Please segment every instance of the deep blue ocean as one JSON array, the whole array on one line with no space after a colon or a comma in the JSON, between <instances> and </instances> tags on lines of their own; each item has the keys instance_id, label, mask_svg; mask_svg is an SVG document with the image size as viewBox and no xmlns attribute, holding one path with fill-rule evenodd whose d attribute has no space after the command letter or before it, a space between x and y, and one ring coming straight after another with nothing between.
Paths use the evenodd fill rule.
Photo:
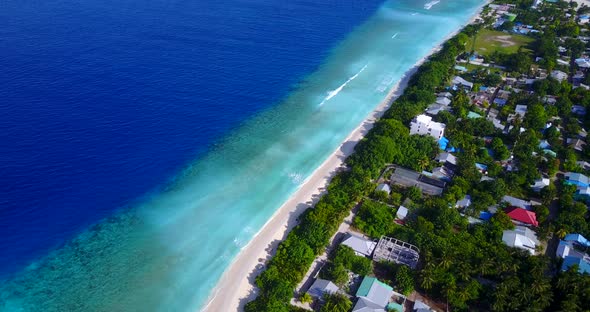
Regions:
<instances>
[{"instance_id":1,"label":"deep blue ocean","mask_svg":"<svg viewBox=\"0 0 590 312\"><path fill-rule=\"evenodd\" d=\"M206 303L225 269L279 207L347 137L383 99L391 87L420 59L469 20L485 0L288 0L146 0L49 0L2 1L0 16L0 311L196 311Z\"/></svg>"},{"instance_id":2,"label":"deep blue ocean","mask_svg":"<svg viewBox=\"0 0 590 312\"><path fill-rule=\"evenodd\" d=\"M207 151L215 141L257 112L275 104L303 76L316 69L331 48L352 29L374 13L381 0L356 1L196 0L40 1L3 1L0 11L0 133L0 276L14 271L72 237L81 230L148 193L163 187L187 164Z\"/></svg>"}]
</instances>

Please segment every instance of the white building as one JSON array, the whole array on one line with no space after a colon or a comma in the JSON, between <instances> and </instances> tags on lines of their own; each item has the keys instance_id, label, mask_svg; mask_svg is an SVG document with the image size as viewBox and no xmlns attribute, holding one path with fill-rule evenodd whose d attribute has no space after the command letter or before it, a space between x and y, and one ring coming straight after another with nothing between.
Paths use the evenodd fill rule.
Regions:
<instances>
[{"instance_id":1,"label":"white building","mask_svg":"<svg viewBox=\"0 0 590 312\"><path fill-rule=\"evenodd\" d=\"M534 181L536 182L530 187L534 190L533 191L538 193L539 192L546 187L548 187L550 184L550 179L546 178L540 178Z\"/></svg>"},{"instance_id":2,"label":"white building","mask_svg":"<svg viewBox=\"0 0 590 312\"><path fill-rule=\"evenodd\" d=\"M415 117L410 126L410 134L427 135L431 136L437 140L440 140L443 136L446 125L445 124L432 121L432 117L425 115L420 115Z\"/></svg>"},{"instance_id":3,"label":"white building","mask_svg":"<svg viewBox=\"0 0 590 312\"><path fill-rule=\"evenodd\" d=\"M396 217L400 220L404 220L407 216L409 212L408 208L404 207L405 206L400 206L396 214Z\"/></svg>"},{"instance_id":4,"label":"white building","mask_svg":"<svg viewBox=\"0 0 590 312\"><path fill-rule=\"evenodd\" d=\"M348 233L344 240L342 241L342 245L348 246L354 251L356 255L361 256L371 257L372 254L377 244L374 242L358 236Z\"/></svg>"},{"instance_id":5,"label":"white building","mask_svg":"<svg viewBox=\"0 0 590 312\"><path fill-rule=\"evenodd\" d=\"M535 250L539 242L534 231L522 226L516 226L515 230L507 230L503 232L502 240L507 246L522 249L528 251L531 255L535 255Z\"/></svg>"},{"instance_id":6,"label":"white building","mask_svg":"<svg viewBox=\"0 0 590 312\"><path fill-rule=\"evenodd\" d=\"M471 90L473 87L473 83L466 80L459 76L457 76L453 78L452 83L456 88L462 88L467 90Z\"/></svg>"},{"instance_id":7,"label":"white building","mask_svg":"<svg viewBox=\"0 0 590 312\"><path fill-rule=\"evenodd\" d=\"M568 75L564 72L557 70L555 70L551 72L551 77L561 82L562 81L568 78Z\"/></svg>"},{"instance_id":8,"label":"white building","mask_svg":"<svg viewBox=\"0 0 590 312\"><path fill-rule=\"evenodd\" d=\"M377 186L376 191L387 192L385 193L389 194L391 193L391 189L389 185L384 183L382 183Z\"/></svg>"}]
</instances>

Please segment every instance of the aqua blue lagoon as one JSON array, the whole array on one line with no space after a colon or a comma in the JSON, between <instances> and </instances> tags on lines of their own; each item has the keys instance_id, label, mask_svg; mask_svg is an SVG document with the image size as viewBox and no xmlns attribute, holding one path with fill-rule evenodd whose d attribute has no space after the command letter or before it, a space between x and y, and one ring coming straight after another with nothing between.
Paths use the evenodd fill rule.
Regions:
<instances>
[{"instance_id":1,"label":"aqua blue lagoon","mask_svg":"<svg viewBox=\"0 0 590 312\"><path fill-rule=\"evenodd\" d=\"M470 19L484 0L444 0L429 3L419 0L362 1L256 0L50 1L5 1L0 12L0 218L0 311L198 311L206 302L224 270L281 205L339 145L383 99L387 92L414 64Z\"/></svg>"}]
</instances>

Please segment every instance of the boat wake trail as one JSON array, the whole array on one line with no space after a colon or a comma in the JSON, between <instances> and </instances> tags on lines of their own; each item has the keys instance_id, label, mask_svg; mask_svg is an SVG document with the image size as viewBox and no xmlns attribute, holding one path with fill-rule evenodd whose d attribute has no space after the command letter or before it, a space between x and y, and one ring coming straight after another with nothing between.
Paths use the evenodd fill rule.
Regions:
<instances>
[{"instance_id":1,"label":"boat wake trail","mask_svg":"<svg viewBox=\"0 0 590 312\"><path fill-rule=\"evenodd\" d=\"M367 64L358 72L353 76L351 77L344 83L336 89L328 92L328 94L324 99L319 105L321 106L326 102L333 98L335 96L341 91L342 91L345 86L353 80L357 78L360 73L361 73L367 68L368 64Z\"/></svg>"}]
</instances>

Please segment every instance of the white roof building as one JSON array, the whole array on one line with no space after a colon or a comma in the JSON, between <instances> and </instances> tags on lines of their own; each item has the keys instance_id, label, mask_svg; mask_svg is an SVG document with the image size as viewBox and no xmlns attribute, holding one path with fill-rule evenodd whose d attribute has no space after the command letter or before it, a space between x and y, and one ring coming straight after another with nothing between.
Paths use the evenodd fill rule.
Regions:
<instances>
[{"instance_id":1,"label":"white roof building","mask_svg":"<svg viewBox=\"0 0 590 312\"><path fill-rule=\"evenodd\" d=\"M436 158L434 159L440 163L448 163L452 165L457 165L457 158L453 155L452 154L447 152L443 152L443 153L438 154Z\"/></svg>"},{"instance_id":2,"label":"white roof building","mask_svg":"<svg viewBox=\"0 0 590 312\"><path fill-rule=\"evenodd\" d=\"M528 107L525 105L516 105L515 110L515 114L520 115L522 117L524 117L526 114L528 110Z\"/></svg>"},{"instance_id":3,"label":"white roof building","mask_svg":"<svg viewBox=\"0 0 590 312\"><path fill-rule=\"evenodd\" d=\"M550 185L550 180L547 178L541 178L534 181L536 182L530 187L532 188L534 192L539 192L544 188Z\"/></svg>"},{"instance_id":4,"label":"white roof building","mask_svg":"<svg viewBox=\"0 0 590 312\"><path fill-rule=\"evenodd\" d=\"M432 311L431 307L429 306L421 300L419 299L417 300L416 300L413 307L413 311L418 312L423 312Z\"/></svg>"},{"instance_id":5,"label":"white roof building","mask_svg":"<svg viewBox=\"0 0 590 312\"><path fill-rule=\"evenodd\" d=\"M381 306L363 297L360 297L357 302L353 308L352 312L385 312L385 309Z\"/></svg>"},{"instance_id":6,"label":"white roof building","mask_svg":"<svg viewBox=\"0 0 590 312\"><path fill-rule=\"evenodd\" d=\"M436 100L435 104L439 104L442 105L447 106L451 104L451 100L449 98L445 97L440 97Z\"/></svg>"},{"instance_id":7,"label":"white roof building","mask_svg":"<svg viewBox=\"0 0 590 312\"><path fill-rule=\"evenodd\" d=\"M459 76L455 76L452 81L452 82L454 86L464 88L470 90L473 88L473 83L466 80Z\"/></svg>"},{"instance_id":8,"label":"white roof building","mask_svg":"<svg viewBox=\"0 0 590 312\"><path fill-rule=\"evenodd\" d=\"M437 140L440 140L443 136L446 125L445 124L432 121L432 117L423 114L416 116L410 125L410 134L427 135L431 136Z\"/></svg>"},{"instance_id":9,"label":"white roof building","mask_svg":"<svg viewBox=\"0 0 590 312\"><path fill-rule=\"evenodd\" d=\"M389 185L385 183L382 183L377 186L376 190L379 191L385 192L389 194L391 193L391 189Z\"/></svg>"},{"instance_id":10,"label":"white roof building","mask_svg":"<svg viewBox=\"0 0 590 312\"><path fill-rule=\"evenodd\" d=\"M400 206L397 211L396 216L398 219L403 220L407 217L409 211L406 207L402 206Z\"/></svg>"},{"instance_id":11,"label":"white roof building","mask_svg":"<svg viewBox=\"0 0 590 312\"><path fill-rule=\"evenodd\" d=\"M471 196L470 195L466 195L464 198L456 202L455 207L458 208L465 208L471 206L472 202L471 200Z\"/></svg>"},{"instance_id":12,"label":"white roof building","mask_svg":"<svg viewBox=\"0 0 590 312\"><path fill-rule=\"evenodd\" d=\"M522 249L527 251L534 256L536 247L539 243L539 242L534 231L533 231L528 228L520 226L516 226L515 230L507 230L503 232L502 240L507 246Z\"/></svg>"},{"instance_id":13,"label":"white roof building","mask_svg":"<svg viewBox=\"0 0 590 312\"><path fill-rule=\"evenodd\" d=\"M377 244L377 243L355 235L348 234L346 238L343 240L342 245L348 246L354 251L356 255L370 257L372 254Z\"/></svg>"},{"instance_id":14,"label":"white roof building","mask_svg":"<svg viewBox=\"0 0 590 312\"><path fill-rule=\"evenodd\" d=\"M564 72L557 70L555 70L551 72L551 77L561 82L562 81L568 78L568 75Z\"/></svg>"},{"instance_id":15,"label":"white roof building","mask_svg":"<svg viewBox=\"0 0 590 312\"><path fill-rule=\"evenodd\" d=\"M578 58L580 59L576 59L575 61L578 66L578 67L583 68L590 68L590 59L582 58Z\"/></svg>"},{"instance_id":16,"label":"white roof building","mask_svg":"<svg viewBox=\"0 0 590 312\"><path fill-rule=\"evenodd\" d=\"M333 294L338 292L339 290L338 286L337 286L333 283L331 281L318 278L315 281L307 292L314 298L318 298L322 299L325 294Z\"/></svg>"}]
</instances>

